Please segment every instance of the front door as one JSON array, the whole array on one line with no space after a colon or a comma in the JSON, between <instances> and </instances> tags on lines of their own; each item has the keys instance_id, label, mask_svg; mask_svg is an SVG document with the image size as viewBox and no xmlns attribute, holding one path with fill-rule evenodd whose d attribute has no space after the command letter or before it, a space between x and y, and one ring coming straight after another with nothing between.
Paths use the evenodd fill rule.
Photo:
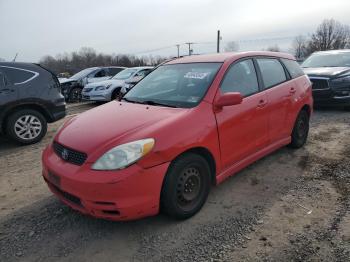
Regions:
<instances>
[{"instance_id":1,"label":"front door","mask_svg":"<svg viewBox=\"0 0 350 262\"><path fill-rule=\"evenodd\" d=\"M224 169L236 163L262 148L269 143L268 126L268 100L266 92L259 92L259 86L257 78L255 66L251 59L247 59L242 61L236 62L230 66L225 75L220 87L219 92L223 93L230 92L240 92L244 98L241 104L224 107L216 113L221 153L221 161Z\"/></svg>"}]
</instances>

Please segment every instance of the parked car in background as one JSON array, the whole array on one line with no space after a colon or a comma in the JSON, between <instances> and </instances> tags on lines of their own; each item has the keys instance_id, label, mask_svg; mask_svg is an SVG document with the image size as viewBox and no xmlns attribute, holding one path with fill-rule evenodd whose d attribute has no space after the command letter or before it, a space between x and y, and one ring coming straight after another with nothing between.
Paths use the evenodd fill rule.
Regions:
<instances>
[{"instance_id":1,"label":"parked car in background","mask_svg":"<svg viewBox=\"0 0 350 262\"><path fill-rule=\"evenodd\" d=\"M43 176L49 187L65 204L83 213L102 218L116 220L129 220L157 214L161 210L174 217L182 219L190 217L199 211L206 201L211 185L220 183L248 165L283 146L288 145L295 148L303 147L307 139L309 128L309 119L312 112L312 96L311 83L292 56L288 54L272 52L242 52L192 56L176 59L159 66L127 93L121 101L114 101L80 114L66 123L43 152Z\"/></svg>"},{"instance_id":2,"label":"parked car in background","mask_svg":"<svg viewBox=\"0 0 350 262\"><path fill-rule=\"evenodd\" d=\"M125 82L120 91L120 94L118 95L122 96L126 93L132 88L141 80L150 73L153 69L154 68L148 68L150 69L146 69L140 72L135 76L129 80L125 81Z\"/></svg>"},{"instance_id":3,"label":"parked car in background","mask_svg":"<svg viewBox=\"0 0 350 262\"><path fill-rule=\"evenodd\" d=\"M303 70L309 77L313 84L313 92L314 102L316 106L341 106L350 109L350 50L333 50L331 51L323 51L314 53L302 63Z\"/></svg>"},{"instance_id":4,"label":"parked car in background","mask_svg":"<svg viewBox=\"0 0 350 262\"><path fill-rule=\"evenodd\" d=\"M128 68L122 71L110 79L108 80L96 83L91 83L85 86L82 92L82 99L90 101L110 101L116 99L119 95L121 89L126 82L137 77L141 78L148 74L154 67L131 67L133 68Z\"/></svg>"},{"instance_id":5,"label":"parked car in background","mask_svg":"<svg viewBox=\"0 0 350 262\"><path fill-rule=\"evenodd\" d=\"M46 69L37 64L8 62L0 62L0 132L6 135L13 140L22 144L30 144L38 142L45 136L47 129L47 124L63 118L66 114L64 98L60 92L60 85L56 76Z\"/></svg>"},{"instance_id":6,"label":"parked car in background","mask_svg":"<svg viewBox=\"0 0 350 262\"><path fill-rule=\"evenodd\" d=\"M121 71L125 69L125 67L114 67L97 67L87 68L77 73L70 78L61 80L61 85L62 93L67 101L70 102L81 101L81 92L84 86L89 83L94 83L103 81L108 79L119 73Z\"/></svg>"}]
</instances>

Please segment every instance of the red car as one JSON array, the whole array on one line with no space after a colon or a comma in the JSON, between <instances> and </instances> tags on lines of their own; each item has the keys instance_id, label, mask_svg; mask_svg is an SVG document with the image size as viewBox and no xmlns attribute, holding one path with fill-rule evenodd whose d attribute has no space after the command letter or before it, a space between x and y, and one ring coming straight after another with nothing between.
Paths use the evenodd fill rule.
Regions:
<instances>
[{"instance_id":1,"label":"red car","mask_svg":"<svg viewBox=\"0 0 350 262\"><path fill-rule=\"evenodd\" d=\"M188 218L200 210L207 198L211 185L216 185L258 159L286 145L296 148L303 146L307 139L313 102L311 90L311 83L291 55L272 52L243 52L183 57L163 64L138 83L121 101L113 101L81 114L66 122L43 153L43 176L49 187L63 202L76 210L96 217L115 220L130 220L157 214L160 210L176 218Z\"/></svg>"}]
</instances>

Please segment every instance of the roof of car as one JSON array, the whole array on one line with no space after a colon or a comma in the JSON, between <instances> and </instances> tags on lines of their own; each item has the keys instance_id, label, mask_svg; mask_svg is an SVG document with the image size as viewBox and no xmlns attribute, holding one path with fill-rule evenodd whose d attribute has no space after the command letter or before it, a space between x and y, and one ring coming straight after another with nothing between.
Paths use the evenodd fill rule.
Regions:
<instances>
[{"instance_id":1,"label":"roof of car","mask_svg":"<svg viewBox=\"0 0 350 262\"><path fill-rule=\"evenodd\" d=\"M245 52L232 52L220 53L201 55L195 55L183 57L175 59L172 60L164 64L192 63L205 62L223 62L230 59L240 58L254 56L262 56L277 57L290 59L295 60L295 59L292 55L285 53L278 52L262 51L249 51Z\"/></svg>"},{"instance_id":2,"label":"roof of car","mask_svg":"<svg viewBox=\"0 0 350 262\"><path fill-rule=\"evenodd\" d=\"M313 53L331 54L344 53L349 53L350 51L350 49L343 49L339 50L335 50L319 51Z\"/></svg>"},{"instance_id":3,"label":"roof of car","mask_svg":"<svg viewBox=\"0 0 350 262\"><path fill-rule=\"evenodd\" d=\"M139 70L144 69L152 69L155 67L151 66L141 66L139 67L131 67L128 69L141 69Z\"/></svg>"}]
</instances>

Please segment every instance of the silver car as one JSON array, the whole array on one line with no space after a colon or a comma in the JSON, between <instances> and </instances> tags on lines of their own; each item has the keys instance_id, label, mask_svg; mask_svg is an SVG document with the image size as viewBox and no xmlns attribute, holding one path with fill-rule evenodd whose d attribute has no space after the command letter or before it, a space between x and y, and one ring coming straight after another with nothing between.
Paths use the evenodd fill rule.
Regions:
<instances>
[{"instance_id":1,"label":"silver car","mask_svg":"<svg viewBox=\"0 0 350 262\"><path fill-rule=\"evenodd\" d=\"M110 79L100 82L87 84L84 88L82 92L82 99L90 101L110 101L117 98L123 85L129 80L138 77L146 75L149 71L153 69L153 67L134 67L132 68L128 68L120 72Z\"/></svg>"}]
</instances>

